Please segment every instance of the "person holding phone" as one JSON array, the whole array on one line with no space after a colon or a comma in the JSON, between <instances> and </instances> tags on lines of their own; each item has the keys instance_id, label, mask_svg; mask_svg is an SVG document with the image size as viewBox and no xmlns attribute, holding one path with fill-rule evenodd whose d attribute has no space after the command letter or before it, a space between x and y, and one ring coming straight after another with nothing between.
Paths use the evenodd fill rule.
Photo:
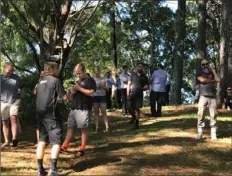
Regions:
<instances>
[{"instance_id":1,"label":"person holding phone","mask_svg":"<svg viewBox=\"0 0 232 176\"><path fill-rule=\"evenodd\" d=\"M92 112L93 95L96 90L96 84L93 78L87 76L85 66L85 65L81 63L76 65L74 69L74 73L78 79L79 80L75 82L71 82L72 89L71 96L72 101L71 110L68 117L66 138L61 147L62 151L67 151L70 142L72 138L75 127L81 130L81 146L79 151L77 152L80 152L80 156L84 156L85 148L87 143L88 133L88 129Z\"/></svg>"},{"instance_id":2,"label":"person holding phone","mask_svg":"<svg viewBox=\"0 0 232 176\"><path fill-rule=\"evenodd\" d=\"M202 59L204 60L201 60L201 71L197 76L197 80L199 83L199 94L200 96L198 106L198 121L197 126L198 134L196 138L198 140L202 139L203 134L203 130L205 126L205 111L208 104L210 116L211 136L212 141L217 139L216 131L217 133L217 127L216 116L217 112L216 91L216 85L220 80L220 79L215 70L213 64L209 64L209 63L206 59Z\"/></svg>"}]
</instances>

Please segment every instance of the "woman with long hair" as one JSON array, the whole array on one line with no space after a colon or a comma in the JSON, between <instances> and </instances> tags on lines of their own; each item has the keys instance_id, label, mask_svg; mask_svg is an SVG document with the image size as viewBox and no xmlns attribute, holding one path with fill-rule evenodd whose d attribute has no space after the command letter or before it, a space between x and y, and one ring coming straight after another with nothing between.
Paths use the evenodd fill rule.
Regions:
<instances>
[{"instance_id":1,"label":"woman with long hair","mask_svg":"<svg viewBox=\"0 0 232 176\"><path fill-rule=\"evenodd\" d=\"M108 88L108 84L106 79L102 77L101 78L101 73L99 68L97 68L95 72L95 76L94 79L96 83L96 87L97 87L96 91L94 95L93 107L94 111L95 123L95 131L98 132L99 128L99 112L101 111L102 116L105 124L105 132L108 132L109 129L108 118L106 111L107 106L106 101L106 91Z\"/></svg>"}]
</instances>

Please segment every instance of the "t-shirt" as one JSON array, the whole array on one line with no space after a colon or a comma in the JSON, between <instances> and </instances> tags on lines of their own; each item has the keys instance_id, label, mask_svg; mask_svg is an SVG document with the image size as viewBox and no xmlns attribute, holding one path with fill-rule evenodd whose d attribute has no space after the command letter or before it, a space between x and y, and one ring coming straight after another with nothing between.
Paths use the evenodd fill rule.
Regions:
<instances>
[{"instance_id":1,"label":"t-shirt","mask_svg":"<svg viewBox=\"0 0 232 176\"><path fill-rule=\"evenodd\" d=\"M91 110L92 108L93 97L85 95L85 94L79 91L77 91L76 94L73 95L72 108L72 109L83 110ZM92 90L96 91L96 84L94 79L89 77L85 77L84 79L80 80L77 81L76 84L85 89Z\"/></svg>"},{"instance_id":2,"label":"t-shirt","mask_svg":"<svg viewBox=\"0 0 232 176\"><path fill-rule=\"evenodd\" d=\"M94 96L105 96L106 94L106 92L104 88L101 87L104 87L105 83L105 79L103 78L94 78L94 79L96 83L97 88L95 93Z\"/></svg>"},{"instance_id":3,"label":"t-shirt","mask_svg":"<svg viewBox=\"0 0 232 176\"><path fill-rule=\"evenodd\" d=\"M23 88L20 77L15 74L13 74L9 77L7 77L3 75L1 75L1 102L6 103L11 103L9 104L15 103L13 102L19 98L19 89Z\"/></svg>"},{"instance_id":4,"label":"t-shirt","mask_svg":"<svg viewBox=\"0 0 232 176\"><path fill-rule=\"evenodd\" d=\"M167 81L167 75L165 71L161 69L157 69L159 70L155 70L152 75L151 79L152 91L159 92L166 92L165 86Z\"/></svg>"},{"instance_id":5,"label":"t-shirt","mask_svg":"<svg viewBox=\"0 0 232 176\"><path fill-rule=\"evenodd\" d=\"M110 78L106 78L108 83L108 87L111 88L112 88L113 85L115 85L114 80L112 77L108 77Z\"/></svg>"},{"instance_id":6,"label":"t-shirt","mask_svg":"<svg viewBox=\"0 0 232 176\"><path fill-rule=\"evenodd\" d=\"M144 86L149 84L148 77L143 73L140 75L136 74L138 73L134 73L130 76L129 81L131 81L131 87L130 92L131 94L142 95L143 93L143 89L142 89Z\"/></svg>"},{"instance_id":7,"label":"t-shirt","mask_svg":"<svg viewBox=\"0 0 232 176\"><path fill-rule=\"evenodd\" d=\"M216 96L216 87L215 83L203 83L198 80L199 88L199 92L200 96L207 96L212 97ZM205 78L212 80L214 80L214 76L212 72L206 73L201 72L201 74L200 72L197 76L198 79L199 76L203 76Z\"/></svg>"},{"instance_id":8,"label":"t-shirt","mask_svg":"<svg viewBox=\"0 0 232 176\"><path fill-rule=\"evenodd\" d=\"M121 73L119 76L119 78L121 82L121 87L122 89L126 89L127 88L128 80L129 80L131 75L130 74L126 72L127 73Z\"/></svg>"},{"instance_id":9,"label":"t-shirt","mask_svg":"<svg viewBox=\"0 0 232 176\"><path fill-rule=\"evenodd\" d=\"M41 79L36 88L36 111L38 115L42 116L46 114L46 118L55 119L60 118L58 117L57 116L58 112L57 103L58 99L62 99L62 98L65 94L64 89L59 79L52 76L46 76L42 79Z\"/></svg>"}]
</instances>

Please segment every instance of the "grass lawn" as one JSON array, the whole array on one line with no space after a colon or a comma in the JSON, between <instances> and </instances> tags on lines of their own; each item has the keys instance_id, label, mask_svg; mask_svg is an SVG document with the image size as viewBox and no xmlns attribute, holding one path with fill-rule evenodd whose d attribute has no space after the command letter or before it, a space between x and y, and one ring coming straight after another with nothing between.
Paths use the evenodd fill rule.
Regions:
<instances>
[{"instance_id":1,"label":"grass lawn","mask_svg":"<svg viewBox=\"0 0 232 176\"><path fill-rule=\"evenodd\" d=\"M139 130L132 130L132 126L128 123L128 119L122 117L119 111L109 113L111 131L103 134L104 126L102 121L100 132L94 134L91 126L89 130L89 141L87 147L86 153L84 157L76 156L75 153L79 148L80 144L80 134L78 130L67 154L61 154L58 163L58 167L64 175L159 175L200 175L204 176L209 175L221 176L232 175L232 111L220 110L218 116L218 141L210 141L210 135L209 120L207 120L207 126L205 130L204 140L198 142L193 138L196 136L197 110L193 105L189 106L175 106L164 107L163 117L157 118L147 116L149 109L144 107ZM36 175L37 168L35 156L35 148L33 142L35 138L35 133L31 126L21 134L20 143L17 149L1 150L1 175ZM49 169L50 149L48 145L45 156L45 166Z\"/></svg>"}]
</instances>

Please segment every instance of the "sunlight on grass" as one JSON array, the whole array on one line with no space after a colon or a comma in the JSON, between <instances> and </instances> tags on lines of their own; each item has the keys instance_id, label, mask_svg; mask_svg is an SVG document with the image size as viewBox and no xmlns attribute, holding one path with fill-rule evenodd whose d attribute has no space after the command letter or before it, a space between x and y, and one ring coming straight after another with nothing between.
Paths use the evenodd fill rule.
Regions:
<instances>
[{"instance_id":1,"label":"sunlight on grass","mask_svg":"<svg viewBox=\"0 0 232 176\"><path fill-rule=\"evenodd\" d=\"M136 131L132 129L132 125L128 124L128 120L121 116L121 111L109 112L109 118L112 132L106 133L101 132L97 133L93 133L91 128L89 132L89 140L86 149L86 153L84 157L76 156L73 154L80 148L80 133L78 129L76 135L69 148L68 154L61 154L58 162L58 166L65 175L135 175L192 175L209 175L212 173L215 175L224 176L231 175L232 171L231 152L232 147L231 128L231 118L226 111L220 111L218 118L219 130L219 139L216 141L211 141L210 138L209 118L207 116L207 126L204 133L204 139L198 142L194 139L197 132L196 126L197 120L197 109L196 105L191 105L187 106L170 106L164 107L163 117L157 118L147 116L150 110L149 107L142 109L142 116L140 125L140 129ZM2 175L35 175L37 167L35 156L36 149L31 145L27 141L32 141L32 138L24 136L25 141L20 144L18 149L1 152L1 161ZM44 162L48 170L50 165L50 150L51 146L47 147Z\"/></svg>"}]
</instances>

